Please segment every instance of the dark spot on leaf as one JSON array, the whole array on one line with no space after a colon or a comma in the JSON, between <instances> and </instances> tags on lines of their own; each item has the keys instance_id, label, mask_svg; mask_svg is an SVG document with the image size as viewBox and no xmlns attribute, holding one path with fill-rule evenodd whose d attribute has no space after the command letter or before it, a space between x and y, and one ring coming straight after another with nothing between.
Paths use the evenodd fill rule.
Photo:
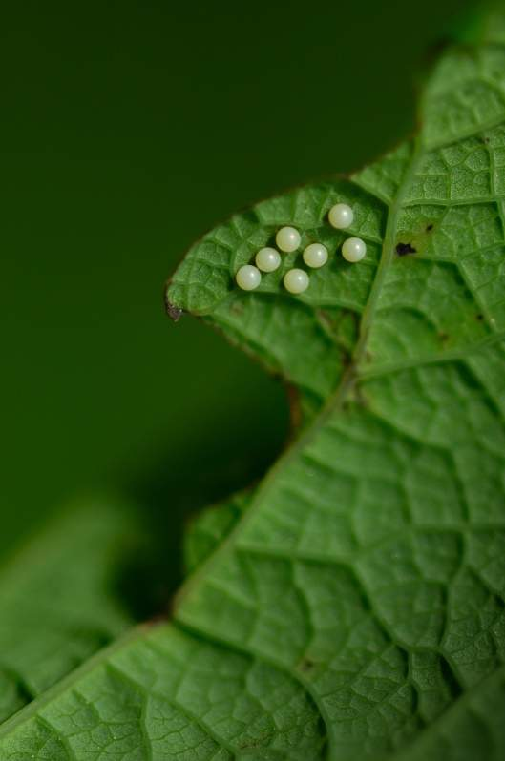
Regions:
<instances>
[{"instance_id":1,"label":"dark spot on leaf","mask_svg":"<svg viewBox=\"0 0 505 761\"><path fill-rule=\"evenodd\" d=\"M409 243L405 243L399 242L396 247L396 252L398 256L403 257L412 254L416 253L416 249Z\"/></svg>"},{"instance_id":2,"label":"dark spot on leaf","mask_svg":"<svg viewBox=\"0 0 505 761\"><path fill-rule=\"evenodd\" d=\"M340 355L343 367L348 368L351 363L352 359L352 356L350 352L343 349Z\"/></svg>"},{"instance_id":3,"label":"dark spot on leaf","mask_svg":"<svg viewBox=\"0 0 505 761\"><path fill-rule=\"evenodd\" d=\"M315 664L313 660L308 657L304 657L300 663L299 665L299 669L304 672L309 671L314 668Z\"/></svg>"},{"instance_id":4,"label":"dark spot on leaf","mask_svg":"<svg viewBox=\"0 0 505 761\"><path fill-rule=\"evenodd\" d=\"M482 321L484 318L482 314L480 313L479 313L475 315L475 319L479 321Z\"/></svg>"},{"instance_id":5,"label":"dark spot on leaf","mask_svg":"<svg viewBox=\"0 0 505 761\"><path fill-rule=\"evenodd\" d=\"M439 334L439 338L442 343L446 343L449 339L450 337L447 333L443 332L442 332L440 333Z\"/></svg>"},{"instance_id":6,"label":"dark spot on leaf","mask_svg":"<svg viewBox=\"0 0 505 761\"><path fill-rule=\"evenodd\" d=\"M174 305L167 300L165 303L167 315L174 321L177 322L181 316L183 311L181 308Z\"/></svg>"},{"instance_id":7,"label":"dark spot on leaf","mask_svg":"<svg viewBox=\"0 0 505 761\"><path fill-rule=\"evenodd\" d=\"M433 229L433 224L431 223L429 224L428 224L426 228L426 232L431 232Z\"/></svg>"},{"instance_id":8,"label":"dark spot on leaf","mask_svg":"<svg viewBox=\"0 0 505 761\"><path fill-rule=\"evenodd\" d=\"M287 384L286 387L288 401L290 416L291 430L293 433L299 429L303 421L303 414L301 405L300 392L298 388L291 384Z\"/></svg>"}]
</instances>

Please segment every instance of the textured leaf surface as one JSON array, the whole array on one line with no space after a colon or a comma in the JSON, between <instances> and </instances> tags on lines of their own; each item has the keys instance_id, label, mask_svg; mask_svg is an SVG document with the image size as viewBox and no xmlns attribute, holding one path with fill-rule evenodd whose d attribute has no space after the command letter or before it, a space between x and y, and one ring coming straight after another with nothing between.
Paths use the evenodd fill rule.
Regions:
<instances>
[{"instance_id":1,"label":"textured leaf surface","mask_svg":"<svg viewBox=\"0 0 505 761\"><path fill-rule=\"evenodd\" d=\"M230 533L232 529L240 519L253 499L254 492L249 490L232 496L229 500L221 504L211 506L201 512L187 528L184 539L184 563L186 572L191 573L212 554L226 535Z\"/></svg>"},{"instance_id":2,"label":"textured leaf surface","mask_svg":"<svg viewBox=\"0 0 505 761\"><path fill-rule=\"evenodd\" d=\"M421 134L351 179L334 178L261 203L205 236L189 253L168 289L169 304L199 314L299 390L307 418L298 438L255 491L242 518L235 522L228 505L217 519L205 518L188 543L188 562L194 567L209 551L217 520L236 524L221 545L191 576L176 602L173 625L139 631L98 656L5 724L0 735L0 749L9 761L137 759L298 761L371 759L494 760L505 758L505 512L504 507L505 393L505 48L492 41L447 52L433 73L421 106ZM322 240L331 254L328 266L314 273L304 297L292 298L281 287L282 272L267 275L257 293L241 293L234 284L235 272L286 223L302 232L302 245ZM359 265L349 265L337 253L345 236L327 225L326 212L337 200L352 204L356 218L349 232L368 241L368 257ZM300 259L295 254L284 257L284 269Z\"/></svg>"},{"instance_id":3,"label":"textured leaf surface","mask_svg":"<svg viewBox=\"0 0 505 761\"><path fill-rule=\"evenodd\" d=\"M6 718L67 674L132 624L131 618L120 605L115 585L120 551L133 539L134 529L127 513L107 502L90 500L81 505L71 506L40 536L15 555L0 571L0 720Z\"/></svg>"}]
</instances>

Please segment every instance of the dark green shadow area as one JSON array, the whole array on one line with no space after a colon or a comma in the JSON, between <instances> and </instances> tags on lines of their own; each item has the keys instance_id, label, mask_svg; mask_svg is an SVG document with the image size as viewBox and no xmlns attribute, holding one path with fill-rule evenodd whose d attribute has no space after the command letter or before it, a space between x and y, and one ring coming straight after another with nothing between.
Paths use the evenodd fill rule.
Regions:
<instances>
[{"instance_id":1,"label":"dark green shadow area","mask_svg":"<svg viewBox=\"0 0 505 761\"><path fill-rule=\"evenodd\" d=\"M143 620L157 614L169 612L170 600L183 579L183 535L189 522L207 505L220 503L233 493L253 484L261 478L283 449L289 430L289 413L287 400L281 382L258 379L258 386L250 388L250 395L246 403L230 394L228 414L233 416L233 420L226 419L226 426L215 407L205 426L192 426L183 434L174 429L175 442L168 437L165 449L167 456L155 455L143 470L122 474L128 490L142 510L141 520L146 530L145 548L126 558L125 565L119 571L120 595L137 620ZM261 372L252 366L252 377Z\"/></svg>"}]
</instances>

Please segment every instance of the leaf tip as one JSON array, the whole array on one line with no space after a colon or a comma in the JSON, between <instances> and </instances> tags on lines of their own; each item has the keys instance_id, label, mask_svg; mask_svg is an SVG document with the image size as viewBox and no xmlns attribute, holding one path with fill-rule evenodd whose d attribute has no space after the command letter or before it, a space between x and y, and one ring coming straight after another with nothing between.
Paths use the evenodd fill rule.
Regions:
<instances>
[{"instance_id":1,"label":"leaf tip","mask_svg":"<svg viewBox=\"0 0 505 761\"><path fill-rule=\"evenodd\" d=\"M165 289L164 300L166 315L175 322L179 320L183 313L183 309L171 301L169 296L170 292L170 280Z\"/></svg>"}]
</instances>

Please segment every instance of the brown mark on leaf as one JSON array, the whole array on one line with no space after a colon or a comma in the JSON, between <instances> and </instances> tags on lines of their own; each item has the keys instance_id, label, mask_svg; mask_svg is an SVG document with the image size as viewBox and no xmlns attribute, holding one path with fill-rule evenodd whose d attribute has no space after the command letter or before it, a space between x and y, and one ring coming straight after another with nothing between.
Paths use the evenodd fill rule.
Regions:
<instances>
[{"instance_id":1,"label":"brown mark on leaf","mask_svg":"<svg viewBox=\"0 0 505 761\"><path fill-rule=\"evenodd\" d=\"M410 243L406 243L400 242L396 246L396 253L399 257L403 257L412 254L416 253L416 249Z\"/></svg>"},{"instance_id":2,"label":"brown mark on leaf","mask_svg":"<svg viewBox=\"0 0 505 761\"><path fill-rule=\"evenodd\" d=\"M446 344L450 338L450 337L447 333L443 332L439 332L438 336L442 344Z\"/></svg>"},{"instance_id":3,"label":"brown mark on leaf","mask_svg":"<svg viewBox=\"0 0 505 761\"><path fill-rule=\"evenodd\" d=\"M432 231L434 226L433 223L429 223L426 228L426 232L429 233Z\"/></svg>"},{"instance_id":4,"label":"brown mark on leaf","mask_svg":"<svg viewBox=\"0 0 505 761\"><path fill-rule=\"evenodd\" d=\"M291 384L287 384L286 386L290 417L290 421L291 433L299 429L303 422L303 415L300 400L300 394L298 388Z\"/></svg>"},{"instance_id":5,"label":"brown mark on leaf","mask_svg":"<svg viewBox=\"0 0 505 761\"><path fill-rule=\"evenodd\" d=\"M183 312L183 310L179 307L178 307L167 300L165 300L165 306L167 315L174 321L177 322L180 318Z\"/></svg>"},{"instance_id":6,"label":"brown mark on leaf","mask_svg":"<svg viewBox=\"0 0 505 761\"><path fill-rule=\"evenodd\" d=\"M352 361L352 356L351 352L345 349L342 349L340 356L342 363L343 368L346 369L349 367Z\"/></svg>"}]
</instances>

